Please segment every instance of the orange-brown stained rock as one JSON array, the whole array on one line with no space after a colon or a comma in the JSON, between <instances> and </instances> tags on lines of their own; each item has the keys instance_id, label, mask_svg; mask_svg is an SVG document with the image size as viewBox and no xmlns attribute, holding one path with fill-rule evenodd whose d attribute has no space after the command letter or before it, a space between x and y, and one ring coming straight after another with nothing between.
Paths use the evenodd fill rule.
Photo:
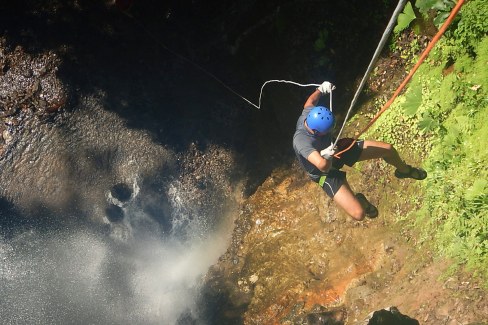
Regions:
<instances>
[{"instance_id":1,"label":"orange-brown stained rock","mask_svg":"<svg viewBox=\"0 0 488 325\"><path fill-rule=\"evenodd\" d=\"M307 180L306 176L295 170L278 170L247 200L234 232L243 234L236 243L220 261L226 283L234 283L234 290L245 292L250 297L243 316L243 324L292 324L299 318L319 311L340 309L349 325L362 320L371 312L390 306L397 306L402 313L430 325L438 324L443 321L445 306L451 306L451 318L459 320L477 320L485 309L472 308L470 316L456 306L469 306L469 298L455 298L455 288L448 295L438 279L442 269L447 269L442 261L434 262L429 250L421 248L410 230L394 219L407 215L408 211L415 210L415 205L399 200L407 189L407 185L394 180L380 161L363 166L371 176L360 175L352 169L348 170L349 180L354 189L360 190L378 206L380 213L377 219L355 222L336 207L315 184ZM471 297L486 297L486 291L471 291L467 294ZM228 262L237 257L238 263ZM451 283L464 283L457 280Z\"/></svg>"}]
</instances>

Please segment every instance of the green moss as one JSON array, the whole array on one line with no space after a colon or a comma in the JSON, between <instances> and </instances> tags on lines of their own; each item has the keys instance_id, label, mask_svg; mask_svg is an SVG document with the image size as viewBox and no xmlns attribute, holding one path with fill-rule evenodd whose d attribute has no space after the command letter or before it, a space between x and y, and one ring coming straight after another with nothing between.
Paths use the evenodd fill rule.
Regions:
<instances>
[{"instance_id":1,"label":"green moss","mask_svg":"<svg viewBox=\"0 0 488 325\"><path fill-rule=\"evenodd\" d=\"M419 69L406 90L369 130L366 136L393 143L409 162L420 158L429 174L418 193L423 199L421 208L413 212L420 239L433 245L440 256L453 258L457 265L467 266L488 285L488 188L488 151L485 146L488 136L488 125L486 121L488 114L488 9L483 0L472 0L463 7L461 19L456 29L450 32L437 45L433 55Z\"/></svg>"},{"instance_id":2,"label":"green moss","mask_svg":"<svg viewBox=\"0 0 488 325\"><path fill-rule=\"evenodd\" d=\"M476 84L484 85L486 86L488 83L488 68L487 70L488 62L488 37L485 37L480 43L478 47L477 56L474 65L473 64L472 82ZM488 91L485 87L484 92L486 93Z\"/></svg>"}]
</instances>

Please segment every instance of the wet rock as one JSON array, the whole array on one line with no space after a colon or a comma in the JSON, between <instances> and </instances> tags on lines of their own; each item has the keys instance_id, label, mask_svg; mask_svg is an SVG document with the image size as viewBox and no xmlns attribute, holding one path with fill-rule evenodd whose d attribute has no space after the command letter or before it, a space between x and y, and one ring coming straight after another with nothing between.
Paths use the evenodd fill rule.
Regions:
<instances>
[{"instance_id":1,"label":"wet rock","mask_svg":"<svg viewBox=\"0 0 488 325\"><path fill-rule=\"evenodd\" d=\"M17 107L13 107L9 108L5 110L0 112L0 117L8 117L13 115L16 114L17 110Z\"/></svg>"},{"instance_id":2,"label":"wet rock","mask_svg":"<svg viewBox=\"0 0 488 325\"><path fill-rule=\"evenodd\" d=\"M374 292L372 288L366 284L364 284L359 286L352 288L348 291L348 296L351 301L358 302L358 300L364 300Z\"/></svg>"},{"instance_id":3,"label":"wet rock","mask_svg":"<svg viewBox=\"0 0 488 325\"><path fill-rule=\"evenodd\" d=\"M120 201L121 202L125 202L129 200L131 198L132 194L132 190L127 184L123 183L121 183L114 185L111 189L111 193L112 197Z\"/></svg>"},{"instance_id":4,"label":"wet rock","mask_svg":"<svg viewBox=\"0 0 488 325\"><path fill-rule=\"evenodd\" d=\"M124 217L124 213L123 209L118 206L114 205L110 205L105 209L105 213L107 217L110 222L118 222L122 221Z\"/></svg>"},{"instance_id":5,"label":"wet rock","mask_svg":"<svg viewBox=\"0 0 488 325\"><path fill-rule=\"evenodd\" d=\"M67 102L67 96L65 87L59 79L56 74L61 61L56 54L50 51L34 55L29 54L20 46L16 46L13 50L7 46L7 42L6 37L0 37L0 118L13 117L17 119L19 115L24 114L25 118L15 121L19 122L12 125L16 128L22 128L25 123L32 119L37 119L43 121L47 121L46 117L51 114L56 112Z\"/></svg>"},{"instance_id":6,"label":"wet rock","mask_svg":"<svg viewBox=\"0 0 488 325\"><path fill-rule=\"evenodd\" d=\"M8 72L8 71L10 67L7 61L6 63L5 60L2 60L0 64L0 69L1 75L3 75Z\"/></svg>"},{"instance_id":7,"label":"wet rock","mask_svg":"<svg viewBox=\"0 0 488 325\"><path fill-rule=\"evenodd\" d=\"M383 248L385 252L386 253L390 255L391 254L394 252L395 248L394 244L391 242L384 242L383 244Z\"/></svg>"},{"instance_id":8,"label":"wet rock","mask_svg":"<svg viewBox=\"0 0 488 325\"><path fill-rule=\"evenodd\" d=\"M327 311L307 314L305 318L301 324L318 325L341 325L345 324L345 321L347 317L345 310L341 309L337 309L339 310Z\"/></svg>"},{"instance_id":9,"label":"wet rock","mask_svg":"<svg viewBox=\"0 0 488 325\"><path fill-rule=\"evenodd\" d=\"M8 144L12 141L13 137L9 131L8 130L4 130L2 134L2 137L6 144Z\"/></svg>"},{"instance_id":10,"label":"wet rock","mask_svg":"<svg viewBox=\"0 0 488 325\"><path fill-rule=\"evenodd\" d=\"M254 284L258 281L259 277L255 274L254 274L249 278L249 282L251 282L251 284Z\"/></svg>"}]
</instances>

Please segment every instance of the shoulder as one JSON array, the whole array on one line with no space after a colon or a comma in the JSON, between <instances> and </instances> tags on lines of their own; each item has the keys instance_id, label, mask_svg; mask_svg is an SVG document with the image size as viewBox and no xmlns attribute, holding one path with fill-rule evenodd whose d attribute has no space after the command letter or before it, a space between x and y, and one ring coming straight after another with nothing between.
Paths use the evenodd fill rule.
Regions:
<instances>
[{"instance_id":1,"label":"shoulder","mask_svg":"<svg viewBox=\"0 0 488 325\"><path fill-rule=\"evenodd\" d=\"M307 107L303 109L300 116L299 117L297 121L297 125L296 126L297 130L300 129L304 128L303 124L309 113L313 107Z\"/></svg>"},{"instance_id":2,"label":"shoulder","mask_svg":"<svg viewBox=\"0 0 488 325\"><path fill-rule=\"evenodd\" d=\"M295 150L299 153L303 154L304 151L307 155L314 150L313 143L313 138L310 137L304 129L301 129L296 131L293 137L293 146Z\"/></svg>"}]
</instances>

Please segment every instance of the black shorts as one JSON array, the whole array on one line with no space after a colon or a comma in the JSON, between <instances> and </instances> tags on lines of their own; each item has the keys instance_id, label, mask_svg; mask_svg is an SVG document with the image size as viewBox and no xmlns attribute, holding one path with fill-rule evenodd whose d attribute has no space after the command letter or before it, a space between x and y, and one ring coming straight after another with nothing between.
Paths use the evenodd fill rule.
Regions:
<instances>
[{"instance_id":1,"label":"black shorts","mask_svg":"<svg viewBox=\"0 0 488 325\"><path fill-rule=\"evenodd\" d=\"M343 185L346 178L346 173L338 169L342 168L345 165L352 167L358 160L362 152L364 144L364 140L358 140L355 145L345 152L341 154L340 158L334 158L333 163L333 169L331 169L325 177L322 187L329 197L333 198L341 186ZM355 139L349 138L343 138L338 141L337 146L339 151L347 148L351 143Z\"/></svg>"}]
</instances>

